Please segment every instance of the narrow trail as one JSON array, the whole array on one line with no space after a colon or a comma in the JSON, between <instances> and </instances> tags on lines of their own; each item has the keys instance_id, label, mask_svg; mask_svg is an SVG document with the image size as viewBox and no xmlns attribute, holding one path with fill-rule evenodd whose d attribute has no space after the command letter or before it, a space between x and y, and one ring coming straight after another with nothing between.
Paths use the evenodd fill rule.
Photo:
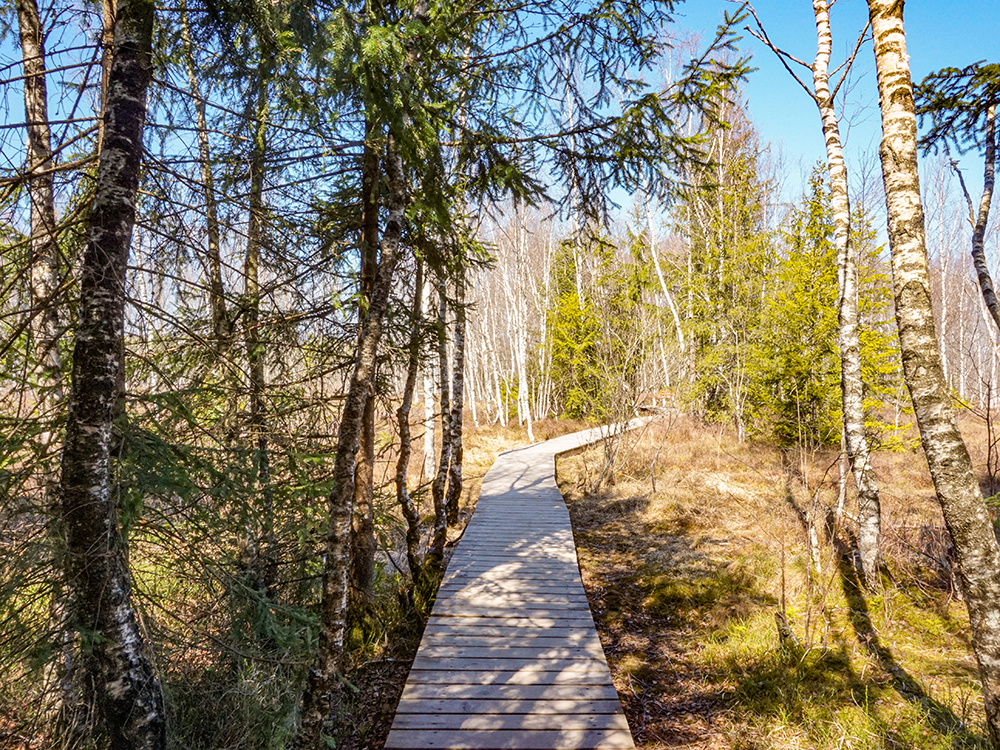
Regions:
<instances>
[{"instance_id":1,"label":"narrow trail","mask_svg":"<svg viewBox=\"0 0 1000 750\"><path fill-rule=\"evenodd\" d=\"M580 748L633 748L633 741L607 666L581 581L568 510L555 482L555 455L601 440L610 430L606 427L579 432L501 454L483 481L477 508L451 560L405 686L385 748L393 750L408 748ZM624 425L625 430L639 427L649 419L634 419Z\"/></svg>"}]
</instances>

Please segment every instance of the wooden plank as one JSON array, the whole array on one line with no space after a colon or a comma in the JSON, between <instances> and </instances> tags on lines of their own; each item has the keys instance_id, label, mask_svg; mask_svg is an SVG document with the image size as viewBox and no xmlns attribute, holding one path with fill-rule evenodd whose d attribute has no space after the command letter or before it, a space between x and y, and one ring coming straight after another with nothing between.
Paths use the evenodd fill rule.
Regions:
<instances>
[{"instance_id":1,"label":"wooden plank","mask_svg":"<svg viewBox=\"0 0 1000 750\"><path fill-rule=\"evenodd\" d=\"M574 605L567 605L563 607L547 607L543 605L525 605L521 607L503 607L475 606L445 600L434 606L435 614L439 616L466 617L491 617L508 618L512 616L521 616L534 619L541 618L566 619L592 619L589 607Z\"/></svg>"},{"instance_id":2,"label":"wooden plank","mask_svg":"<svg viewBox=\"0 0 1000 750\"><path fill-rule=\"evenodd\" d=\"M519 571L569 573L579 576L579 563L577 559L542 559L518 558L488 559L480 557L473 557L465 558L460 556L451 560L448 569L448 573L453 573L457 570L473 570L486 573L493 572L515 572Z\"/></svg>"},{"instance_id":3,"label":"wooden plank","mask_svg":"<svg viewBox=\"0 0 1000 750\"><path fill-rule=\"evenodd\" d=\"M468 730L535 730L612 729L628 731L629 727L623 714L580 714L564 716L553 714L496 714L478 715L448 714L402 714L392 725L393 730L463 729Z\"/></svg>"},{"instance_id":4,"label":"wooden plank","mask_svg":"<svg viewBox=\"0 0 1000 750\"><path fill-rule=\"evenodd\" d=\"M515 597L496 597L479 595L467 597L446 596L439 598L435 604L436 609L440 607L439 614L445 614L461 610L474 609L500 610L501 614L511 614L511 609L515 606L522 613L532 615L538 612L553 612L575 613L584 611L589 612L589 604L585 598L577 598L571 601L555 602L519 600Z\"/></svg>"},{"instance_id":5,"label":"wooden plank","mask_svg":"<svg viewBox=\"0 0 1000 750\"><path fill-rule=\"evenodd\" d=\"M469 601L474 600L491 601L502 603L509 601L528 601L541 598L546 601L554 601L561 598L567 601L560 603L581 602L585 603L588 601L583 591L571 582L565 582L561 587L551 586L542 588L529 586L493 587L463 585L459 586L452 586L443 592L439 592L437 601L450 601L454 600Z\"/></svg>"},{"instance_id":6,"label":"wooden plank","mask_svg":"<svg viewBox=\"0 0 1000 750\"><path fill-rule=\"evenodd\" d=\"M560 551L552 548L542 549L499 549L476 551L470 551L468 555L463 554L452 559L451 565L464 565L474 564L495 566L499 565L548 564L558 568L560 564L571 565L578 565L577 559L571 550Z\"/></svg>"},{"instance_id":7,"label":"wooden plank","mask_svg":"<svg viewBox=\"0 0 1000 750\"><path fill-rule=\"evenodd\" d=\"M465 573L461 573L445 579L440 587L445 590L479 590L506 593L528 590L558 589L575 591L583 594L584 590L577 572L574 577L569 575L569 571L559 577L539 575L530 578L530 571L518 571L493 575L483 574L475 576Z\"/></svg>"},{"instance_id":8,"label":"wooden plank","mask_svg":"<svg viewBox=\"0 0 1000 750\"><path fill-rule=\"evenodd\" d=\"M597 636L586 622L575 622L571 626L541 627L500 625L490 621L471 625L451 618L440 618L425 628L424 637L431 635L454 636L460 635L469 636L494 636L517 639L539 637L563 638L579 640Z\"/></svg>"},{"instance_id":9,"label":"wooden plank","mask_svg":"<svg viewBox=\"0 0 1000 750\"><path fill-rule=\"evenodd\" d=\"M501 685L414 685L406 684L402 694L402 699L476 699L535 701L544 700L618 700L617 693L612 685L596 686L587 686Z\"/></svg>"},{"instance_id":10,"label":"wooden plank","mask_svg":"<svg viewBox=\"0 0 1000 750\"><path fill-rule=\"evenodd\" d=\"M570 546L540 545L533 548L529 546L509 547L484 548L474 549L471 544L467 549L454 554L451 562L478 562L482 564L488 563L529 564L547 563L551 564L568 563L576 560L575 550Z\"/></svg>"},{"instance_id":11,"label":"wooden plank","mask_svg":"<svg viewBox=\"0 0 1000 750\"><path fill-rule=\"evenodd\" d=\"M540 565L531 566L519 565L495 565L478 562L462 565L452 566L444 580L449 581L457 579L493 581L502 580L530 579L557 581L567 580L576 582L580 580L580 574L578 564Z\"/></svg>"},{"instance_id":12,"label":"wooden plank","mask_svg":"<svg viewBox=\"0 0 1000 750\"><path fill-rule=\"evenodd\" d=\"M571 531L565 528L565 518L544 521L535 518L535 514L526 514L522 521L510 516L503 518L496 517L481 525L469 525L460 540L462 545L481 543L513 542L573 544L573 537Z\"/></svg>"},{"instance_id":13,"label":"wooden plank","mask_svg":"<svg viewBox=\"0 0 1000 750\"><path fill-rule=\"evenodd\" d=\"M515 544L545 546L556 546L572 548L573 542L572 536L568 533L564 534L555 530L555 524L552 529L539 528L537 524L533 524L532 530L515 528L504 534L499 534L494 531L477 531L471 535L466 534L461 541L461 545L466 549L473 547L505 546ZM497 521L496 524L504 523L511 525L511 521Z\"/></svg>"},{"instance_id":14,"label":"wooden plank","mask_svg":"<svg viewBox=\"0 0 1000 750\"><path fill-rule=\"evenodd\" d=\"M568 562L576 559L575 550L569 546L560 548L555 546L532 549L503 550L493 551L487 549L475 550L471 545L466 549L455 553L452 562L466 560L473 562L494 562L498 560L510 563L525 562L533 564L541 562Z\"/></svg>"},{"instance_id":15,"label":"wooden plank","mask_svg":"<svg viewBox=\"0 0 1000 750\"><path fill-rule=\"evenodd\" d=\"M600 435L595 430L503 454L484 478L477 510L452 557L396 713L396 719L385 747L391 750L415 748L487 748L525 750L548 748L632 748L633 744L613 686L583 587L568 512L554 481L554 451L574 448Z\"/></svg>"},{"instance_id":16,"label":"wooden plank","mask_svg":"<svg viewBox=\"0 0 1000 750\"><path fill-rule=\"evenodd\" d=\"M522 730L487 730L481 731L441 729L391 732L385 746L386 750L407 750L411 748L426 748L430 750L522 750L596 748L630 748L634 746L629 731L610 729Z\"/></svg>"},{"instance_id":17,"label":"wooden plank","mask_svg":"<svg viewBox=\"0 0 1000 750\"><path fill-rule=\"evenodd\" d=\"M532 685L606 685L609 679L609 673L605 665L594 662L581 662L578 666L557 671L529 670L517 670L513 671L500 669L482 670L454 670L448 671L415 669L410 672L408 682L414 684L477 684L482 685L505 684Z\"/></svg>"},{"instance_id":18,"label":"wooden plank","mask_svg":"<svg viewBox=\"0 0 1000 750\"><path fill-rule=\"evenodd\" d=\"M445 577L443 583L480 581L487 582L499 581L534 580L556 582L568 582L577 583L580 579L579 569L577 565L567 565L555 567L495 566L478 564L453 568Z\"/></svg>"},{"instance_id":19,"label":"wooden plank","mask_svg":"<svg viewBox=\"0 0 1000 750\"><path fill-rule=\"evenodd\" d=\"M481 508L483 515L476 514L463 533L463 541L476 533L488 533L498 536L504 536L522 532L537 536L546 533L557 534L565 538L572 536L571 528L566 527L565 522L569 517L568 511L547 510L539 506L530 507L526 505L522 507L512 506L508 509L488 505ZM508 525L499 526L496 521L508 522Z\"/></svg>"},{"instance_id":20,"label":"wooden plank","mask_svg":"<svg viewBox=\"0 0 1000 750\"><path fill-rule=\"evenodd\" d=\"M433 614L429 622L436 624L443 621L455 625L460 625L472 627L483 626L523 627L530 628L557 628L580 627L593 627L593 618L575 618L534 616L530 617L505 616L475 616L437 615Z\"/></svg>"},{"instance_id":21,"label":"wooden plank","mask_svg":"<svg viewBox=\"0 0 1000 750\"><path fill-rule=\"evenodd\" d=\"M483 575L475 577L462 573L451 577L446 577L442 583L442 587L447 591L458 589L479 587L492 590L555 589L584 591L582 584L579 580L579 574L574 578L567 575L533 575L529 572L520 572L490 577Z\"/></svg>"},{"instance_id":22,"label":"wooden plank","mask_svg":"<svg viewBox=\"0 0 1000 750\"><path fill-rule=\"evenodd\" d=\"M566 524L570 516L566 510L558 513L549 512L539 508L524 508L517 510L498 509L486 507L478 509L472 521L466 527L461 538L463 543L478 535L491 538L506 538L519 534L536 537L546 534L557 534L563 538L571 538L571 532L567 533Z\"/></svg>"},{"instance_id":23,"label":"wooden plank","mask_svg":"<svg viewBox=\"0 0 1000 750\"><path fill-rule=\"evenodd\" d=\"M621 706L617 696L613 699L551 699L547 700L485 699L438 698L422 699L403 699L398 703L396 714L420 713L493 714L548 714L552 713L563 715L609 713L621 712Z\"/></svg>"},{"instance_id":24,"label":"wooden plank","mask_svg":"<svg viewBox=\"0 0 1000 750\"><path fill-rule=\"evenodd\" d=\"M504 596L518 594L529 596L544 595L561 595L585 597L584 589L578 583L571 581L548 581L524 580L520 579L506 582L462 581L449 582L447 586L442 585L439 591L438 597L460 594L470 594Z\"/></svg>"},{"instance_id":25,"label":"wooden plank","mask_svg":"<svg viewBox=\"0 0 1000 750\"><path fill-rule=\"evenodd\" d=\"M479 589L505 592L509 591L557 589L570 589L581 592L585 592L577 573L575 577L567 576L563 578L540 577L530 578L516 572L505 575L489 576L484 575L476 576L465 574L456 575L443 582L441 588L446 590L459 589L475 590Z\"/></svg>"},{"instance_id":26,"label":"wooden plank","mask_svg":"<svg viewBox=\"0 0 1000 750\"><path fill-rule=\"evenodd\" d=\"M602 658L582 656L571 659L558 659L523 657L504 658L500 656L492 657L472 657L464 658L459 656L445 657L426 657L417 655L410 668L426 670L436 669L443 671L466 671L503 669L509 671L516 670L557 672L570 668L576 664L590 661L604 663Z\"/></svg>"},{"instance_id":27,"label":"wooden plank","mask_svg":"<svg viewBox=\"0 0 1000 750\"><path fill-rule=\"evenodd\" d=\"M520 594L516 593L502 594L485 593L478 591L463 591L455 593L447 593L443 596L438 595L438 602L462 602L468 604L480 604L491 607L515 607L528 604L554 606L587 604L587 598L581 595L554 591L546 591Z\"/></svg>"},{"instance_id":28,"label":"wooden plank","mask_svg":"<svg viewBox=\"0 0 1000 750\"><path fill-rule=\"evenodd\" d=\"M436 632L424 634L421 645L464 645L493 646L510 645L513 641L515 645L539 644L543 645L548 644L586 648L601 649L601 643L597 636L584 630L579 631L579 635L571 634L554 635L543 631L517 632L507 629L503 635L484 635L476 633Z\"/></svg>"},{"instance_id":29,"label":"wooden plank","mask_svg":"<svg viewBox=\"0 0 1000 750\"><path fill-rule=\"evenodd\" d=\"M501 600L521 595L529 597L546 596L562 596L573 597L579 600L586 600L586 594L581 583L567 578L525 578L520 577L503 580L463 579L451 579L443 583L438 598L442 600L459 594L481 596L485 597L494 596Z\"/></svg>"},{"instance_id":30,"label":"wooden plank","mask_svg":"<svg viewBox=\"0 0 1000 750\"><path fill-rule=\"evenodd\" d=\"M599 645L590 648L574 646L541 644L518 644L516 642L502 645L479 645L475 644L447 645L422 644L417 653L417 657L432 658L495 659L531 659L538 660L553 659L564 660L604 658L603 650Z\"/></svg>"}]
</instances>

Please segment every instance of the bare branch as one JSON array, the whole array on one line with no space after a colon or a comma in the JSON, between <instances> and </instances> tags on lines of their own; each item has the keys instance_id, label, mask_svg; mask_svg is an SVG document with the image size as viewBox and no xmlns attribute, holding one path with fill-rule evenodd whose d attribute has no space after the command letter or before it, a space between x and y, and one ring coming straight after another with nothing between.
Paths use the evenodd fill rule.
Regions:
<instances>
[{"instance_id":1,"label":"bare branch","mask_svg":"<svg viewBox=\"0 0 1000 750\"><path fill-rule=\"evenodd\" d=\"M794 62L811 71L813 67L775 46L769 37L753 6L748 4L747 9L754 19L759 31L755 30L748 26L745 27L746 31L763 43L775 54L786 70L811 98L815 102L817 97L811 87L806 85L803 81L789 65L788 61Z\"/></svg>"},{"instance_id":2,"label":"bare branch","mask_svg":"<svg viewBox=\"0 0 1000 750\"><path fill-rule=\"evenodd\" d=\"M967 188L962 171L959 167L957 160L950 158L949 163L956 175L958 179L966 201L969 211L969 223L974 227L976 223L974 206Z\"/></svg>"},{"instance_id":3,"label":"bare branch","mask_svg":"<svg viewBox=\"0 0 1000 750\"><path fill-rule=\"evenodd\" d=\"M833 71L832 75L835 76L842 70L844 71L840 79L834 87L831 96L831 100L835 99L842 85L845 81L850 71L870 28L870 19L859 36L854 49L850 57ZM830 7L833 7L831 2Z\"/></svg>"}]
</instances>

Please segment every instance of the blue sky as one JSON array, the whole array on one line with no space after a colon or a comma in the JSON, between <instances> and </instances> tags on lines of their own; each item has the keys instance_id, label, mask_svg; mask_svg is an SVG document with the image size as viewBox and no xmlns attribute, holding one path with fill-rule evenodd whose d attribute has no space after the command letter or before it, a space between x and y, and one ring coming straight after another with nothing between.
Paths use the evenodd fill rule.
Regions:
<instances>
[{"instance_id":1,"label":"blue sky","mask_svg":"<svg viewBox=\"0 0 1000 750\"><path fill-rule=\"evenodd\" d=\"M825 157L819 117L814 104L764 45L744 32L741 46L753 55L754 71L745 87L751 115L762 137L783 153L787 173L786 198L795 198L801 191L801 175L807 174L815 160ZM928 73L947 66L964 66L979 60L996 61L1000 58L1000 7L995 0L966 0L962 2L943 2L939 0L907 0L904 18L912 77L917 83ZM850 127L842 126L849 162L857 163L864 153L877 154L880 125L872 50L869 43L859 54L856 64L857 84L849 94L844 108ZM755 0L756 11L774 43L805 62L812 63L816 50L815 29L811 0ZM831 11L834 37L834 67L845 59L867 21L866 0L838 0ZM722 0L688 0L677 6L677 26L701 33L703 38L709 38L725 9L734 12L739 5ZM981 183L982 164L973 155L962 162L971 191L977 191ZM802 69L808 83L809 70Z\"/></svg>"}]
</instances>

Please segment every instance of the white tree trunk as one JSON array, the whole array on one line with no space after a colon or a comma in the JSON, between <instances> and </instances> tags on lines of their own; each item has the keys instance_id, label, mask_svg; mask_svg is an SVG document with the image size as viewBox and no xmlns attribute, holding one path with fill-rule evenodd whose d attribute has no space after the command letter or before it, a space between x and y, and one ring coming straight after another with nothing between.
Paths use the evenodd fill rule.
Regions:
<instances>
[{"instance_id":1,"label":"white tree trunk","mask_svg":"<svg viewBox=\"0 0 1000 750\"><path fill-rule=\"evenodd\" d=\"M904 5L897 0L869 0L882 119L883 136L880 148L889 224L888 229L892 259L895 303L904 373L910 392L933 483L955 548L970 618L972 643L979 665L990 739L995 746L1000 746L1000 547L965 445L958 430L942 366L934 324L919 181L916 142L917 128L902 14Z\"/></svg>"},{"instance_id":2,"label":"white tree trunk","mask_svg":"<svg viewBox=\"0 0 1000 750\"><path fill-rule=\"evenodd\" d=\"M874 586L878 580L881 561L881 520L878 482L870 459L868 441L865 433L862 371L860 349L857 254L851 239L851 222L847 173L842 150L838 121L830 89L828 69L832 47L832 38L827 0L812 0L817 32L817 53L813 67L813 80L816 102L821 116L829 168L835 243L838 263L839 311L839 343L842 371L842 401L847 450L858 492L859 550L864 578L868 586Z\"/></svg>"}]
</instances>

